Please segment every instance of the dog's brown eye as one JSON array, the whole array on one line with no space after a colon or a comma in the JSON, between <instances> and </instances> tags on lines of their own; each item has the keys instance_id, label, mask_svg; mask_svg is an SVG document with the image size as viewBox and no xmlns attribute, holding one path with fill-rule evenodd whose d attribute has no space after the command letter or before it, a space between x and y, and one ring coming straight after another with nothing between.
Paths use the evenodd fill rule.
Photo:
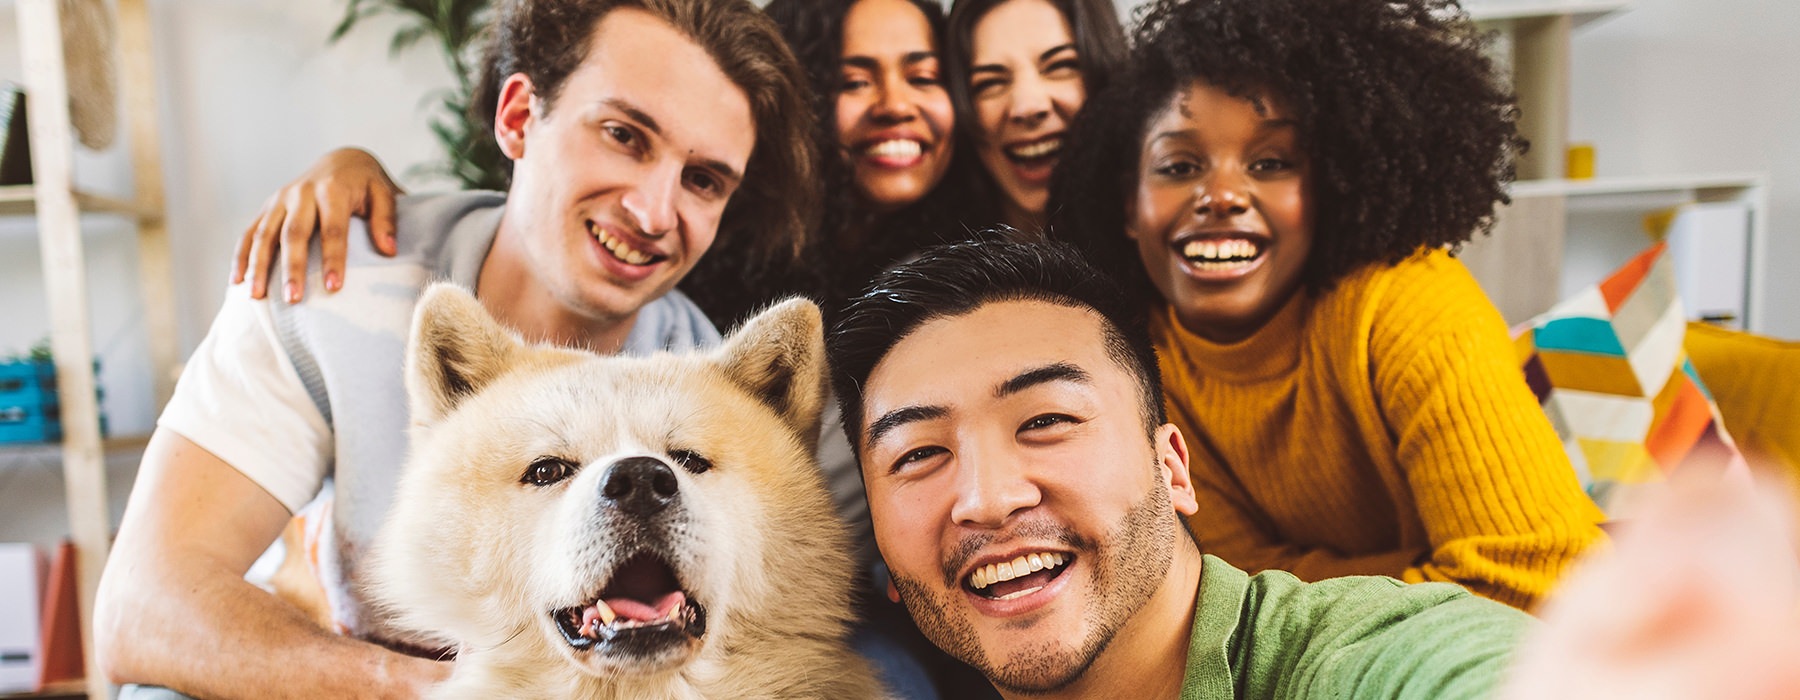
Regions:
<instances>
[{"instance_id":1,"label":"dog's brown eye","mask_svg":"<svg viewBox=\"0 0 1800 700\"><path fill-rule=\"evenodd\" d=\"M547 486L565 479L574 474L577 468L575 464L565 459L554 457L543 457L531 463L520 482L540 486Z\"/></svg>"},{"instance_id":2,"label":"dog's brown eye","mask_svg":"<svg viewBox=\"0 0 1800 700\"><path fill-rule=\"evenodd\" d=\"M675 450L669 454L681 467L695 474L703 473L713 468L713 464L708 460L697 453L687 450Z\"/></svg>"}]
</instances>

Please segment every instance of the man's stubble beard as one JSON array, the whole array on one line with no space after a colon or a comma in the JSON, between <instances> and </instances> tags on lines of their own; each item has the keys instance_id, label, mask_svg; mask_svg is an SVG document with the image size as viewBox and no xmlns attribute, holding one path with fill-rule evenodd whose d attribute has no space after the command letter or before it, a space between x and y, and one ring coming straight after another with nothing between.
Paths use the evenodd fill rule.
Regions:
<instances>
[{"instance_id":1,"label":"man's stubble beard","mask_svg":"<svg viewBox=\"0 0 1800 700\"><path fill-rule=\"evenodd\" d=\"M961 591L953 590L944 595L935 594L913 579L895 575L892 579L903 603L923 633L944 652L978 669L989 681L1004 691L1025 695L1043 694L1065 689L1080 679L1130 618L1145 605L1165 579L1172 562L1180 523L1172 512L1167 484L1158 479L1148 494L1126 512L1093 559L1099 562L1087 594L1091 602L1086 619L1089 633L1075 649L1054 639L1027 644L998 664L982 649L973 625L964 614L953 613Z\"/></svg>"}]
</instances>

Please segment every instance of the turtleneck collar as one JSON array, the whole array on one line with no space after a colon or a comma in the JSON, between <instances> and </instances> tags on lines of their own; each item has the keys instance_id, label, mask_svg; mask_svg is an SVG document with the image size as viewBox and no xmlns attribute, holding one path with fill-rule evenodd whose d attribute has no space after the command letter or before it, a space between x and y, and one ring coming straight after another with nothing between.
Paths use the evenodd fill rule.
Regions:
<instances>
[{"instance_id":1,"label":"turtleneck collar","mask_svg":"<svg viewBox=\"0 0 1800 700\"><path fill-rule=\"evenodd\" d=\"M1291 372L1298 364L1301 341L1306 329L1313 297L1304 290L1298 290L1269 321L1249 336L1237 342L1219 343L1208 340L1182 326L1171 305L1165 303L1156 315L1157 323L1166 327L1166 335L1173 340L1174 350L1193 364L1195 370L1228 381L1240 382L1261 380Z\"/></svg>"}]
</instances>

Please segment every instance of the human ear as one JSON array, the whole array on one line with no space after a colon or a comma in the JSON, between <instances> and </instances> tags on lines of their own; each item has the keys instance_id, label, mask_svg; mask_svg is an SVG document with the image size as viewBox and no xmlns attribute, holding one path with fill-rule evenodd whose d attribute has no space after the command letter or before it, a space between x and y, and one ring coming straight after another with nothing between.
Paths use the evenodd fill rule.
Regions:
<instances>
[{"instance_id":1,"label":"human ear","mask_svg":"<svg viewBox=\"0 0 1800 700\"><path fill-rule=\"evenodd\" d=\"M535 97L535 91L529 78L522 73L515 73L507 78L501 89L494 119L494 136L506 158L516 161L524 157L526 129L532 118L532 103Z\"/></svg>"},{"instance_id":2,"label":"human ear","mask_svg":"<svg viewBox=\"0 0 1800 700\"><path fill-rule=\"evenodd\" d=\"M1197 499L1189 470L1189 457L1184 438L1177 427L1172 424L1165 423L1156 430L1154 440L1159 467L1158 476L1166 480L1172 503L1176 510L1184 516L1191 516L1198 511Z\"/></svg>"}]
</instances>

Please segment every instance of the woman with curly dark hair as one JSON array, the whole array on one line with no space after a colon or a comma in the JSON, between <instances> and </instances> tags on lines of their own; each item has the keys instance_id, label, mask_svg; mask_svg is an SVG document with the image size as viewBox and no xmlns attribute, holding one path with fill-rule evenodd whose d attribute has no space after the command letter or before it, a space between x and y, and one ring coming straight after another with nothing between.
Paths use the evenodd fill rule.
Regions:
<instances>
[{"instance_id":1,"label":"woman with curly dark hair","mask_svg":"<svg viewBox=\"0 0 1800 700\"><path fill-rule=\"evenodd\" d=\"M1582 492L1563 447L1521 376L1503 319L1451 251L1490 224L1521 149L1513 97L1497 77L1471 19L1451 0L1159 0L1137 30L1133 62L1081 115L1057 184L1055 235L1075 241L1141 292L1151 310L1171 420L1187 435L1201 507L1189 524L1207 550L1249 570L1286 569L1307 580L1354 574L1383 574L1411 581L1447 581L1526 609L1547 594L1566 565L1602 538L1600 513Z\"/></svg>"},{"instance_id":2,"label":"woman with curly dark hair","mask_svg":"<svg viewBox=\"0 0 1800 700\"><path fill-rule=\"evenodd\" d=\"M945 42L946 74L966 150L981 164L976 201L988 207L974 215L1027 231L1042 229L1051 177L1065 144L1068 128L1088 97L1105 87L1109 75L1126 59L1125 37L1109 0L957 0L952 7Z\"/></svg>"}]
</instances>

